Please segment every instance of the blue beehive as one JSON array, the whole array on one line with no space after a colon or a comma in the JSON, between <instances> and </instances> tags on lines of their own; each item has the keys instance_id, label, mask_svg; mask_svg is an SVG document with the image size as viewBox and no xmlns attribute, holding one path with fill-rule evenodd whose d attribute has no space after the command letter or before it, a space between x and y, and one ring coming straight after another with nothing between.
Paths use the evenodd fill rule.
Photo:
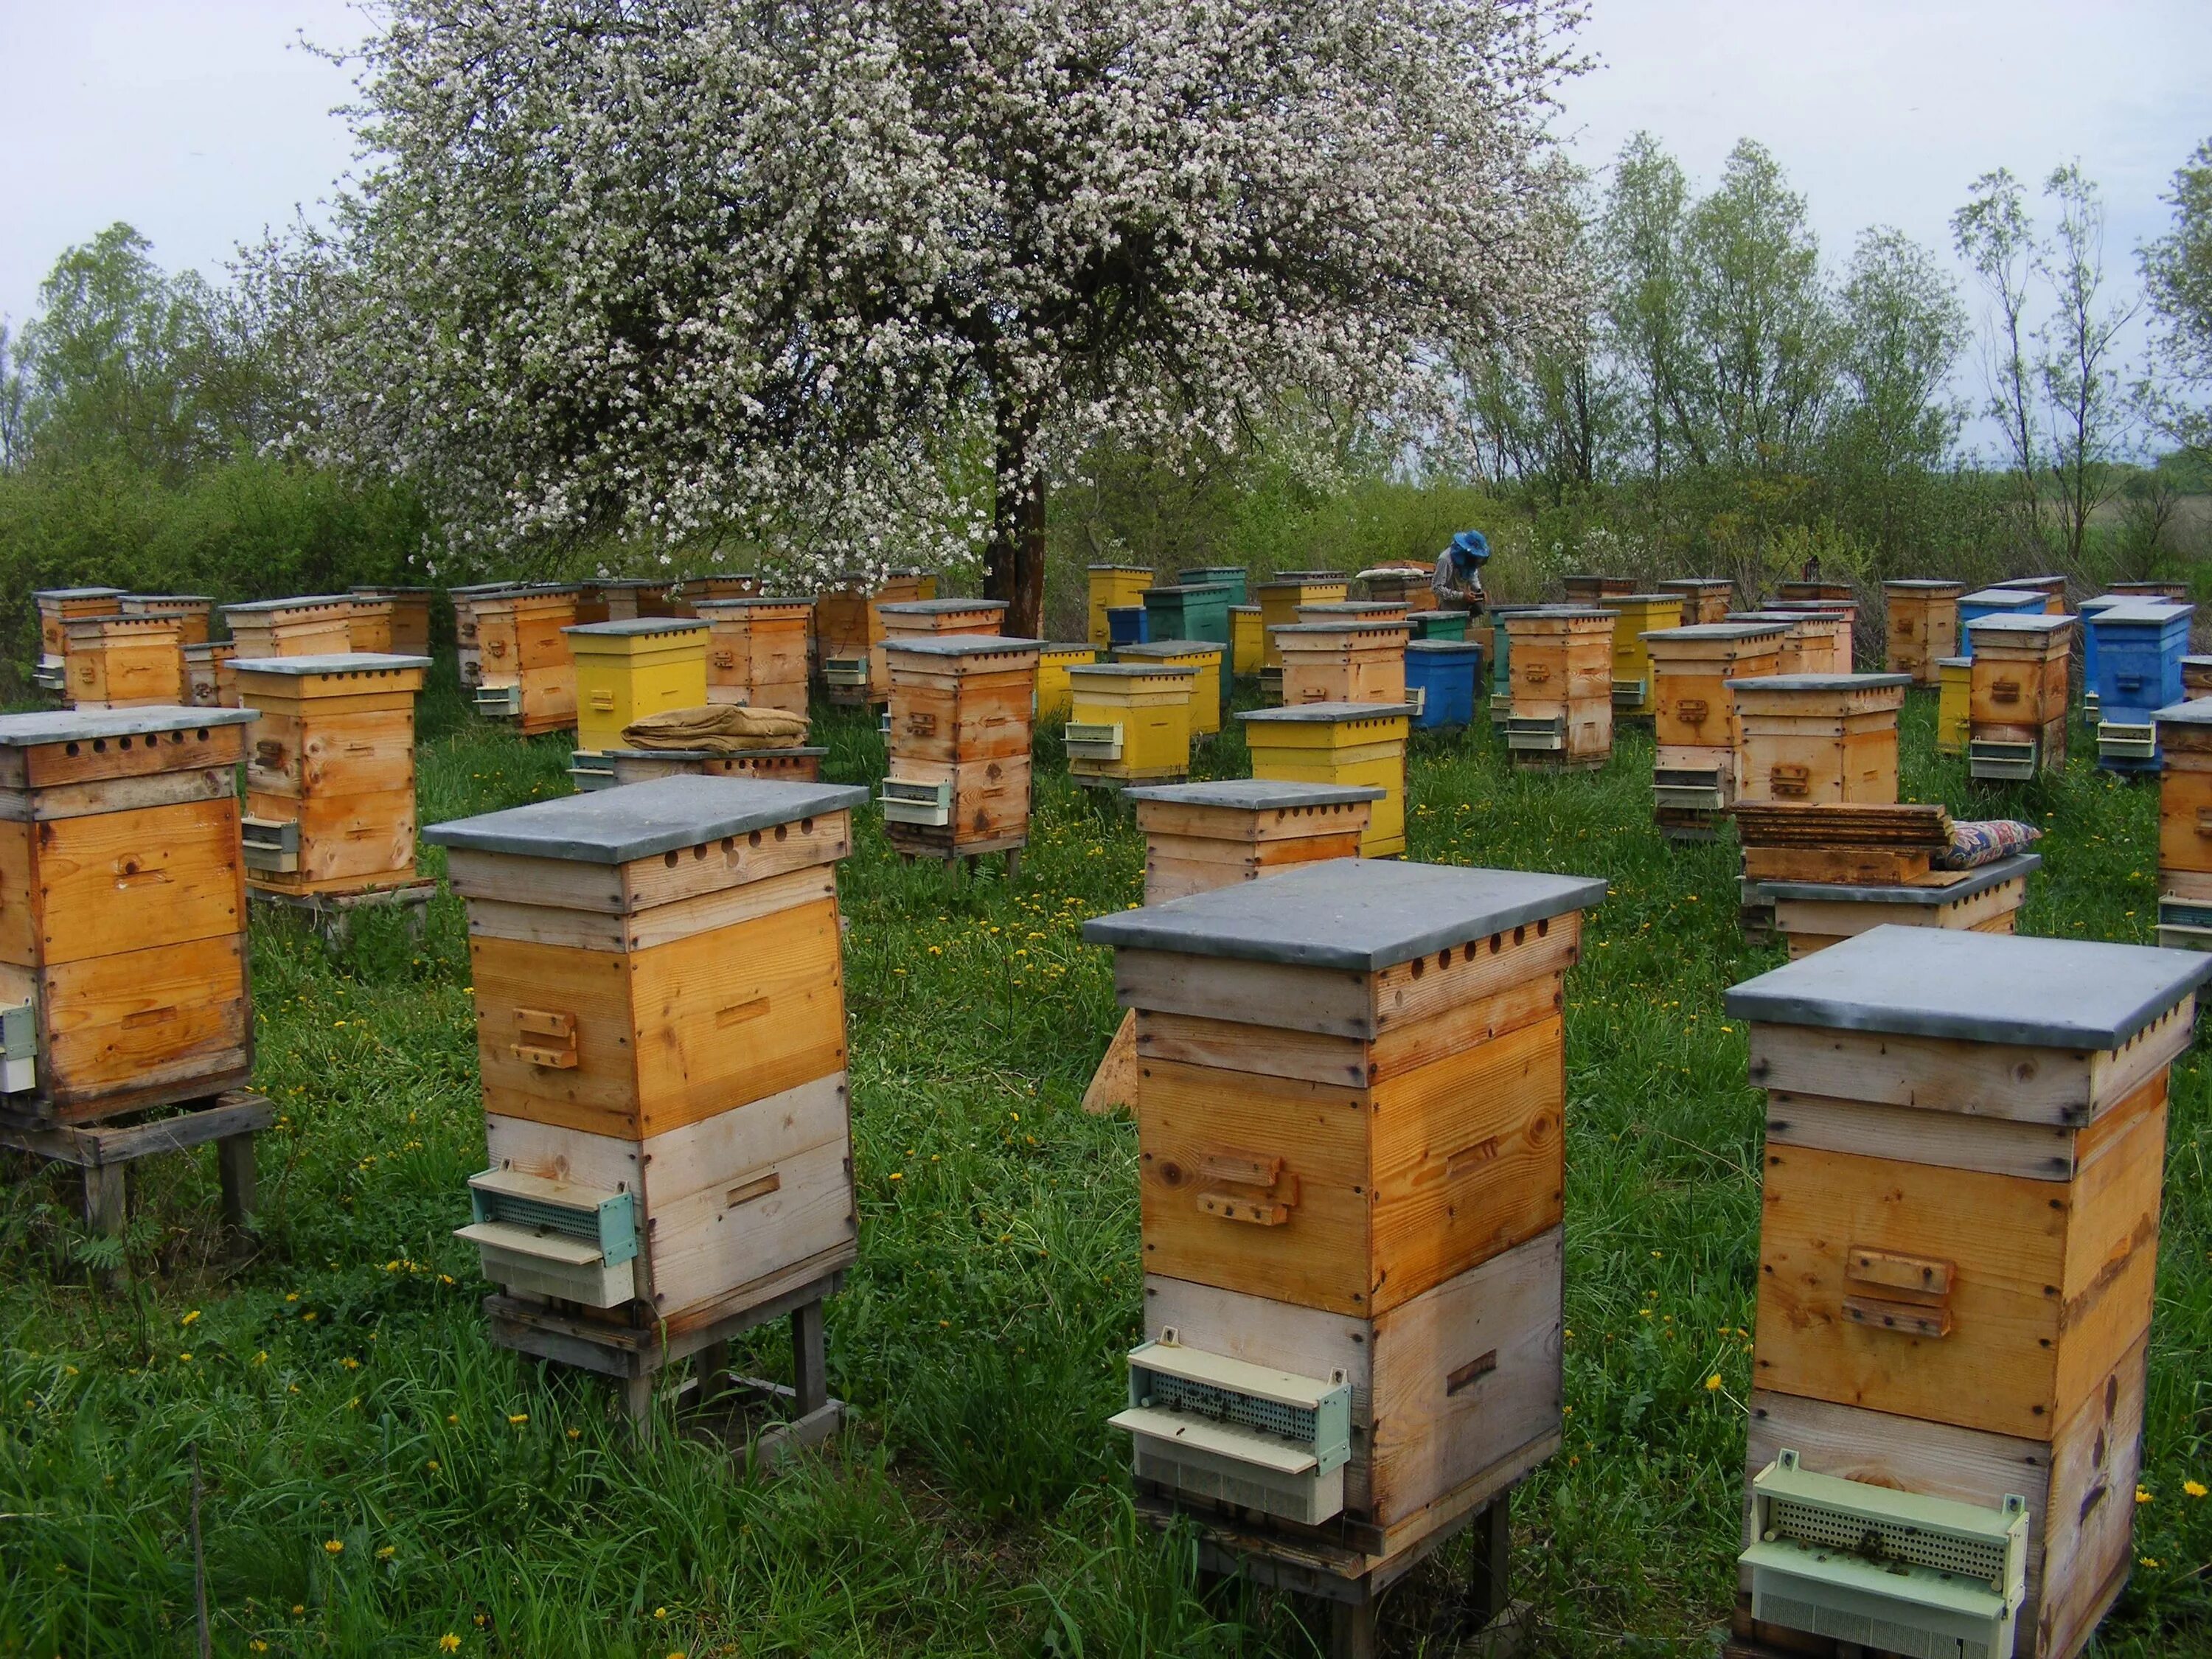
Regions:
<instances>
[{"instance_id":1,"label":"blue beehive","mask_svg":"<svg viewBox=\"0 0 2212 1659\"><path fill-rule=\"evenodd\" d=\"M2087 619L2099 702L2099 766L2121 772L2158 772L2163 761L2156 740L2155 710L2183 700L2182 658L2186 654L2193 605L2138 599L2109 606Z\"/></svg>"},{"instance_id":2,"label":"blue beehive","mask_svg":"<svg viewBox=\"0 0 2212 1659\"><path fill-rule=\"evenodd\" d=\"M1133 606L1114 606L1106 608L1110 647L1115 647L1149 642L1148 611L1142 604Z\"/></svg>"},{"instance_id":3,"label":"blue beehive","mask_svg":"<svg viewBox=\"0 0 2212 1659\"><path fill-rule=\"evenodd\" d=\"M1967 624L1977 618L1998 614L2042 614L2045 609L2045 594L2039 589L1991 587L1963 596L1958 602L1958 619L1961 655L1971 659L1972 653L1971 636Z\"/></svg>"},{"instance_id":4,"label":"blue beehive","mask_svg":"<svg viewBox=\"0 0 2212 1659\"><path fill-rule=\"evenodd\" d=\"M1415 640L1406 646L1406 675L1407 699L1420 708L1412 723L1418 730L1464 727L1472 722L1482 655L1480 643L1443 640Z\"/></svg>"}]
</instances>

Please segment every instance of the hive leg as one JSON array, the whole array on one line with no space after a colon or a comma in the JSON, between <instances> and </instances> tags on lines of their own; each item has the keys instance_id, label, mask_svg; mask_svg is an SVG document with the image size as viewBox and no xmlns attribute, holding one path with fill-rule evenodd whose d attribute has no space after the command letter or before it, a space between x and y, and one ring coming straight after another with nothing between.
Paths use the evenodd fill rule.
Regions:
<instances>
[{"instance_id":1,"label":"hive leg","mask_svg":"<svg viewBox=\"0 0 2212 1659\"><path fill-rule=\"evenodd\" d=\"M621 1380L623 1410L641 1440L649 1442L653 1437L653 1378L650 1371L627 1376Z\"/></svg>"},{"instance_id":2,"label":"hive leg","mask_svg":"<svg viewBox=\"0 0 2212 1659\"><path fill-rule=\"evenodd\" d=\"M696 1402L703 1407L717 1400L727 1389L730 1344L725 1340L711 1343L701 1350L695 1363L695 1374L697 1379Z\"/></svg>"},{"instance_id":3,"label":"hive leg","mask_svg":"<svg viewBox=\"0 0 2212 1659\"><path fill-rule=\"evenodd\" d=\"M1370 1596L1354 1601L1331 1601L1330 1659L1375 1659L1376 1646L1377 1602Z\"/></svg>"},{"instance_id":4,"label":"hive leg","mask_svg":"<svg viewBox=\"0 0 2212 1659\"><path fill-rule=\"evenodd\" d=\"M1018 881L1021 856L1021 848L1010 848L1005 853L1006 880L1010 888Z\"/></svg>"},{"instance_id":5,"label":"hive leg","mask_svg":"<svg viewBox=\"0 0 2212 1659\"><path fill-rule=\"evenodd\" d=\"M255 1135L249 1133L221 1138L216 1143L222 1221L229 1249L234 1256L241 1256L251 1248L246 1224L257 1205L257 1171Z\"/></svg>"},{"instance_id":6,"label":"hive leg","mask_svg":"<svg viewBox=\"0 0 2212 1659\"><path fill-rule=\"evenodd\" d=\"M794 1369L793 1374L796 1414L802 1419L822 1409L829 1401L826 1376L826 1352L823 1304L819 1300L803 1304L792 1313Z\"/></svg>"},{"instance_id":7,"label":"hive leg","mask_svg":"<svg viewBox=\"0 0 2212 1659\"><path fill-rule=\"evenodd\" d=\"M1510 1487L1478 1511L1469 1529L1472 1554L1467 1601L1467 1627L1478 1631L1502 1617L1508 1610L1510 1589L1509 1572L1511 1536Z\"/></svg>"}]
</instances>

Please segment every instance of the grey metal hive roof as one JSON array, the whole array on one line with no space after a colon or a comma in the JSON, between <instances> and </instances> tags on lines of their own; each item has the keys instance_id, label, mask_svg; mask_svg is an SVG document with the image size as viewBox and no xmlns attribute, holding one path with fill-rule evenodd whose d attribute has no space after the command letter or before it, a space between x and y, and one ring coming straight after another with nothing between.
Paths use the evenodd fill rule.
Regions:
<instances>
[{"instance_id":1,"label":"grey metal hive roof","mask_svg":"<svg viewBox=\"0 0 2212 1659\"><path fill-rule=\"evenodd\" d=\"M1168 664L1113 663L1103 664L1069 664L1066 672L1072 676L1128 678L1175 674L1194 676L1197 671L1193 665Z\"/></svg>"},{"instance_id":2,"label":"grey metal hive roof","mask_svg":"<svg viewBox=\"0 0 2212 1659\"><path fill-rule=\"evenodd\" d=\"M1882 585L1885 589L1905 589L1933 591L1952 589L1964 590L1966 585L1960 581L1942 579L1896 579L1885 581Z\"/></svg>"},{"instance_id":3,"label":"grey metal hive roof","mask_svg":"<svg viewBox=\"0 0 2212 1659\"><path fill-rule=\"evenodd\" d=\"M776 596L756 594L714 599L701 599L694 601L695 608L702 611L738 611L749 608L782 605L812 606L816 602L813 598L806 596Z\"/></svg>"},{"instance_id":4,"label":"grey metal hive roof","mask_svg":"<svg viewBox=\"0 0 2212 1659\"><path fill-rule=\"evenodd\" d=\"M1401 612L1396 616L1386 617L1379 615L1346 615L1333 620L1277 625L1269 631L1277 635L1307 635L1323 634L1342 634L1348 631L1412 627L1408 616Z\"/></svg>"},{"instance_id":5,"label":"grey metal hive roof","mask_svg":"<svg viewBox=\"0 0 2212 1659\"><path fill-rule=\"evenodd\" d=\"M127 591L119 587L81 586L33 591L33 599L58 599L122 597Z\"/></svg>"},{"instance_id":6,"label":"grey metal hive roof","mask_svg":"<svg viewBox=\"0 0 2212 1659\"><path fill-rule=\"evenodd\" d=\"M2212 696L2184 702L2160 708L2154 714L2154 719L2160 723L2197 726L2212 726Z\"/></svg>"},{"instance_id":7,"label":"grey metal hive roof","mask_svg":"<svg viewBox=\"0 0 2212 1659\"><path fill-rule=\"evenodd\" d=\"M1429 639L1410 639L1406 647L1408 653L1480 653L1480 641L1472 641Z\"/></svg>"},{"instance_id":8,"label":"grey metal hive roof","mask_svg":"<svg viewBox=\"0 0 2212 1659\"><path fill-rule=\"evenodd\" d=\"M1249 811L1261 811L1347 804L1382 799L1388 792L1379 787L1303 783L1254 779L1238 779L1128 787L1121 792L1130 799Z\"/></svg>"},{"instance_id":9,"label":"grey metal hive roof","mask_svg":"<svg viewBox=\"0 0 2212 1659\"><path fill-rule=\"evenodd\" d=\"M615 748L597 751L608 758L659 759L677 762L696 762L790 757L824 757L829 751L826 746L798 746L793 747L750 749L734 755L720 750Z\"/></svg>"},{"instance_id":10,"label":"grey metal hive roof","mask_svg":"<svg viewBox=\"0 0 2212 1659\"><path fill-rule=\"evenodd\" d=\"M428 669L431 659L422 656L386 653L348 653L234 659L232 665L238 672L304 677L319 674Z\"/></svg>"},{"instance_id":11,"label":"grey metal hive roof","mask_svg":"<svg viewBox=\"0 0 2212 1659\"><path fill-rule=\"evenodd\" d=\"M112 710L58 710L0 715L0 748L27 747L57 743L134 737L248 723L258 718L258 711L248 709L145 706Z\"/></svg>"},{"instance_id":12,"label":"grey metal hive roof","mask_svg":"<svg viewBox=\"0 0 2212 1659\"><path fill-rule=\"evenodd\" d=\"M1343 702L1328 702L1241 712L1236 717L1247 722L1325 723L1351 719L1412 715L1415 711L1411 704Z\"/></svg>"},{"instance_id":13,"label":"grey metal hive roof","mask_svg":"<svg viewBox=\"0 0 2212 1659\"><path fill-rule=\"evenodd\" d=\"M356 596L349 592L343 593L268 599L230 605L222 607L224 615L241 613L251 614L312 606L342 605L349 607L356 603Z\"/></svg>"},{"instance_id":14,"label":"grey metal hive roof","mask_svg":"<svg viewBox=\"0 0 2212 1659\"><path fill-rule=\"evenodd\" d=\"M935 656L949 656L1032 652L1042 649L1043 641L1036 639L992 635L955 634L887 638L880 642L883 648L890 652Z\"/></svg>"},{"instance_id":15,"label":"grey metal hive roof","mask_svg":"<svg viewBox=\"0 0 2212 1659\"><path fill-rule=\"evenodd\" d=\"M860 787L690 775L680 775L540 802L428 827L422 833L425 841L458 849L602 864L619 864L866 804L870 791Z\"/></svg>"},{"instance_id":16,"label":"grey metal hive roof","mask_svg":"<svg viewBox=\"0 0 2212 1659\"><path fill-rule=\"evenodd\" d=\"M705 621L696 618L641 617L566 626L560 630L565 635L583 635L593 637L627 637L702 631L708 626Z\"/></svg>"},{"instance_id":17,"label":"grey metal hive roof","mask_svg":"<svg viewBox=\"0 0 2212 1659\"><path fill-rule=\"evenodd\" d=\"M2212 974L2212 955L2120 945L1884 925L1736 987L1726 994L1729 1015L1758 1022L2092 1051L2117 1048L2179 1002Z\"/></svg>"},{"instance_id":18,"label":"grey metal hive roof","mask_svg":"<svg viewBox=\"0 0 2212 1659\"><path fill-rule=\"evenodd\" d=\"M1008 602L988 599L955 597L919 600L886 602L878 607L884 614L910 615L940 615L985 610L1003 612L1009 608Z\"/></svg>"},{"instance_id":19,"label":"grey metal hive roof","mask_svg":"<svg viewBox=\"0 0 2212 1659\"><path fill-rule=\"evenodd\" d=\"M1217 655L1224 654L1228 648L1220 642L1203 640L1170 639L1121 645L1112 647L1119 657L1161 658L1171 655L1197 654L1209 652Z\"/></svg>"},{"instance_id":20,"label":"grey metal hive roof","mask_svg":"<svg viewBox=\"0 0 2212 1659\"><path fill-rule=\"evenodd\" d=\"M1763 676L1725 681L1729 688L1751 687L1770 691L1841 691L1909 687L1914 683L1911 676L1905 674L1808 674Z\"/></svg>"},{"instance_id":21,"label":"grey metal hive roof","mask_svg":"<svg viewBox=\"0 0 2212 1659\"><path fill-rule=\"evenodd\" d=\"M1450 946L1594 905L1605 896L1606 882L1596 878L1346 858L1304 865L1267 878L1093 919L1084 927L1086 941L1109 946L1372 972Z\"/></svg>"},{"instance_id":22,"label":"grey metal hive roof","mask_svg":"<svg viewBox=\"0 0 2212 1659\"><path fill-rule=\"evenodd\" d=\"M2038 634L2052 632L2073 626L2079 619L2072 614L2047 614L2039 611L1995 614L1970 619L1965 625L1970 634Z\"/></svg>"},{"instance_id":23,"label":"grey metal hive roof","mask_svg":"<svg viewBox=\"0 0 2212 1659\"><path fill-rule=\"evenodd\" d=\"M1644 640L1707 640L1722 641L1770 637L1786 632L1790 623L1779 618L1771 622L1736 621L1685 625L1669 629L1643 631L1638 637Z\"/></svg>"},{"instance_id":24,"label":"grey metal hive roof","mask_svg":"<svg viewBox=\"0 0 2212 1659\"><path fill-rule=\"evenodd\" d=\"M2039 605L2047 596L2040 588L1994 586L1962 596L1960 604L1991 604L2012 605Z\"/></svg>"}]
</instances>

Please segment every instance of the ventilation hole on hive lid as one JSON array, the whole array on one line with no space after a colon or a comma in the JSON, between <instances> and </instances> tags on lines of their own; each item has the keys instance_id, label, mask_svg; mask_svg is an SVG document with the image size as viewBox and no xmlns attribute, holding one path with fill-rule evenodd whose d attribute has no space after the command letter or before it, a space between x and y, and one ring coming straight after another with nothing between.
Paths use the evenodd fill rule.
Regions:
<instances>
[{"instance_id":1,"label":"ventilation hole on hive lid","mask_svg":"<svg viewBox=\"0 0 2212 1659\"><path fill-rule=\"evenodd\" d=\"M65 745L65 751L68 756L74 757L80 754L80 745L75 742L70 742Z\"/></svg>"},{"instance_id":2,"label":"ventilation hole on hive lid","mask_svg":"<svg viewBox=\"0 0 2212 1659\"><path fill-rule=\"evenodd\" d=\"M749 847L758 848L762 843L762 833L757 830L750 834L748 842Z\"/></svg>"},{"instance_id":3,"label":"ventilation hole on hive lid","mask_svg":"<svg viewBox=\"0 0 2212 1659\"><path fill-rule=\"evenodd\" d=\"M674 868L678 865L680 854L675 851L670 851L664 855L664 863L666 867Z\"/></svg>"},{"instance_id":4,"label":"ventilation hole on hive lid","mask_svg":"<svg viewBox=\"0 0 2212 1659\"><path fill-rule=\"evenodd\" d=\"M789 825L776 825L775 831L775 839L780 842L788 838Z\"/></svg>"},{"instance_id":5,"label":"ventilation hole on hive lid","mask_svg":"<svg viewBox=\"0 0 2212 1659\"><path fill-rule=\"evenodd\" d=\"M1502 935L1493 934L1489 938L1489 950L1492 955L1499 953L1502 948Z\"/></svg>"},{"instance_id":6,"label":"ventilation hole on hive lid","mask_svg":"<svg viewBox=\"0 0 2212 1659\"><path fill-rule=\"evenodd\" d=\"M1423 975L1425 969L1425 958L1416 957L1410 963L1410 972L1413 978L1418 981Z\"/></svg>"},{"instance_id":7,"label":"ventilation hole on hive lid","mask_svg":"<svg viewBox=\"0 0 2212 1659\"><path fill-rule=\"evenodd\" d=\"M1539 919L1536 925L1538 936L1540 939L1547 937L1548 933L1548 918Z\"/></svg>"}]
</instances>

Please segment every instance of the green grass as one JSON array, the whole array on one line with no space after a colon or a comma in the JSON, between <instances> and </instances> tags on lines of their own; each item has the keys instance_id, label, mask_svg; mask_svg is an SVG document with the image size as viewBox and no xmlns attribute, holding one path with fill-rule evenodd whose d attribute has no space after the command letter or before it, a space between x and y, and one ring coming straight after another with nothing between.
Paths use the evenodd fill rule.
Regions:
<instances>
[{"instance_id":1,"label":"green grass","mask_svg":"<svg viewBox=\"0 0 2212 1659\"><path fill-rule=\"evenodd\" d=\"M0 1215L0 1654L139 1655L192 1650L191 1462L198 1457L207 1585L217 1653L417 1655L617 1656L747 1654L1261 1655L1315 1652L1291 1607L1200 1582L1188 1539L1155 1537L1129 1510L1124 1442L1105 1427L1139 1322L1133 1128L1078 1108L1116 1018L1107 956L1080 943L1083 919L1137 901L1143 859L1132 823L1068 784L1049 733L1041 744L1036 830L1019 886L899 862L865 813L844 892L861 1259L828 1316L832 1382L861 1423L831 1455L771 1480L741 1480L721 1443L682 1432L635 1443L601 1384L488 1346L471 1252L452 1237L483 1153L463 915L441 896L422 943L371 922L336 963L300 934L255 927L260 1082L284 1114L262 1144L259 1254L240 1270L219 1261L212 1164L177 1157L143 1168L123 1290L90 1291L73 1186L59 1171L18 1163ZM1605 772L1564 778L1515 775L1486 725L1468 738L1416 744L1410 854L1429 860L1603 873L1613 884L1569 985L1567 1444L1516 1499L1515 1576L1541 1615L1540 1652L1575 1655L1706 1652L1732 1593L1756 1231L1759 1108L1724 988L1781 960L1737 933L1733 845L1670 848L1650 828L1650 738L1626 733ZM2183 1485L2212 1479L2212 1226L2206 1085L2194 1056L2177 1073L2136 1571L2103 1649L2128 1655L2203 1652L2212 1641L2212 1506ZM1905 718L1906 793L1966 811L2021 810L2051 827L2025 931L2145 942L2154 915L2155 793L2075 768L2014 795L1979 797L1931 748L1932 700L1916 696ZM447 683L425 698L421 791L430 821L565 791L567 750L477 726ZM1451 1553L1385 1615L1392 1651L1449 1653ZM882 745L863 718L829 714L830 776L866 782L881 773ZM762 1373L788 1373L781 1338L764 1334L743 1358ZM1210 775L1246 769L1233 732L1204 757Z\"/></svg>"}]
</instances>

